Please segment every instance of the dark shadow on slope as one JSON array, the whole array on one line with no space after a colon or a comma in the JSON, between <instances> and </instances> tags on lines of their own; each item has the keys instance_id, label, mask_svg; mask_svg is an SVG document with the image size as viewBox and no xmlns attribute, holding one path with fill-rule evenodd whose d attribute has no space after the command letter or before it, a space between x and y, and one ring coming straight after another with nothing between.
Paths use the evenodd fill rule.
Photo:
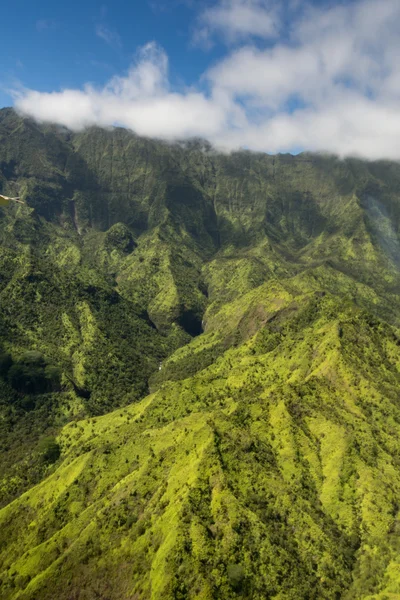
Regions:
<instances>
[{"instance_id":1,"label":"dark shadow on slope","mask_svg":"<svg viewBox=\"0 0 400 600\"><path fill-rule=\"evenodd\" d=\"M165 194L165 203L172 217L173 222L179 227L183 227L189 234L199 247L204 251L213 253L219 246L219 231L217 217L213 206L209 203L200 190L195 187L188 177L183 174L179 168L168 173Z\"/></svg>"},{"instance_id":2,"label":"dark shadow on slope","mask_svg":"<svg viewBox=\"0 0 400 600\"><path fill-rule=\"evenodd\" d=\"M147 310L144 310L139 313L138 312L138 317L143 320L146 324L150 326L152 329L157 330L157 328L155 324L151 319Z\"/></svg>"},{"instance_id":3,"label":"dark shadow on slope","mask_svg":"<svg viewBox=\"0 0 400 600\"><path fill-rule=\"evenodd\" d=\"M191 310L184 310L177 320L177 322L187 333L193 337L197 337L199 335L203 332L202 322L201 318L195 312Z\"/></svg>"},{"instance_id":4,"label":"dark shadow on slope","mask_svg":"<svg viewBox=\"0 0 400 600\"><path fill-rule=\"evenodd\" d=\"M389 197L388 199L386 190L381 189L377 186L369 183L366 187L364 193L360 194L360 205L364 211L364 221L367 229L371 236L372 241L395 266L399 271L400 267L400 243L398 231L398 226L399 218L395 210L397 207L392 204Z\"/></svg>"}]
</instances>

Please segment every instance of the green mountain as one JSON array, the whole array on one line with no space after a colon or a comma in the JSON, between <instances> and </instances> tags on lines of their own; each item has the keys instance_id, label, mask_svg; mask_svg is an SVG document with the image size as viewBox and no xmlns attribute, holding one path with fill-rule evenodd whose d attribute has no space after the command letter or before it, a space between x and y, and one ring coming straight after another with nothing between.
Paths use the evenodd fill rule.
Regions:
<instances>
[{"instance_id":1,"label":"green mountain","mask_svg":"<svg viewBox=\"0 0 400 600\"><path fill-rule=\"evenodd\" d=\"M0 597L5 600L313 600L400 599L400 164L306 154L273 156L244 152L221 155L200 139L173 145L138 137L123 129L104 130L94 128L78 133L21 118L11 109L0 110L0 194L21 195L27 204L0 208Z\"/></svg>"}]
</instances>

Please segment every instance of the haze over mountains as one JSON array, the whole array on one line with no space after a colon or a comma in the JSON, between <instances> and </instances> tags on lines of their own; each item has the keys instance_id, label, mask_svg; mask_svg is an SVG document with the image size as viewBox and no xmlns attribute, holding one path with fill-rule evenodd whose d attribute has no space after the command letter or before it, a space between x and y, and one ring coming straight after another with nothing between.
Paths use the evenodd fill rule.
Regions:
<instances>
[{"instance_id":1,"label":"haze over mountains","mask_svg":"<svg viewBox=\"0 0 400 600\"><path fill-rule=\"evenodd\" d=\"M400 597L400 397L400 164L384 161L372 162L303 153L296 156L238 152L222 155L200 139L172 145L139 137L123 129L87 129L79 133L21 118L11 109L0 110L0 194L21 195L27 205L0 208L0 426L1 430L0 595L5 600L242 599L390 599Z\"/></svg>"}]
</instances>

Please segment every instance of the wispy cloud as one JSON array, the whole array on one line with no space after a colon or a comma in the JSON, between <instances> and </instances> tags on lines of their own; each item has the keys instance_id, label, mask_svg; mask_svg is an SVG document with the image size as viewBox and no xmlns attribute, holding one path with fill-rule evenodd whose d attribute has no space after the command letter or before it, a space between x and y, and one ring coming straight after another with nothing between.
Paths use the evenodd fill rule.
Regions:
<instances>
[{"instance_id":1,"label":"wispy cloud","mask_svg":"<svg viewBox=\"0 0 400 600\"><path fill-rule=\"evenodd\" d=\"M142 135L173 139L202 136L221 147L229 149L244 146L257 150L276 152L300 148L373 158L390 158L400 160L400 36L400 3L396 0L359 0L346 5L340 3L323 7L307 6L290 8L291 28L279 36L279 23L269 26L266 20L263 26L250 19L237 23L232 21L230 29L213 26L213 35L230 36L240 42L227 55L206 71L196 87L178 91L172 88L169 80L167 55L154 43L148 44L140 53L127 74L113 77L101 90L88 85L82 89L48 93L22 89L16 96L16 108L42 121L56 121L76 130L94 124L105 126L116 124L127 127ZM247 4L247 9L267 10L267 4L223 1L211 8L223 11ZM263 48L255 44L256 36L268 38L268 44Z\"/></svg>"},{"instance_id":2,"label":"wispy cloud","mask_svg":"<svg viewBox=\"0 0 400 600\"><path fill-rule=\"evenodd\" d=\"M121 49L122 45L121 39L119 35L116 31L109 28L103 24L96 24L96 35L103 40L110 46L115 49Z\"/></svg>"},{"instance_id":3,"label":"wispy cloud","mask_svg":"<svg viewBox=\"0 0 400 600\"><path fill-rule=\"evenodd\" d=\"M95 67L95 68L107 71L112 71L113 69L112 65L108 63L103 61L99 61L95 59L92 59L89 61L91 66Z\"/></svg>"},{"instance_id":4,"label":"wispy cloud","mask_svg":"<svg viewBox=\"0 0 400 600\"><path fill-rule=\"evenodd\" d=\"M36 28L38 32L43 32L43 31L55 29L57 26L57 22L53 19L38 19L36 22Z\"/></svg>"},{"instance_id":5,"label":"wispy cloud","mask_svg":"<svg viewBox=\"0 0 400 600\"><path fill-rule=\"evenodd\" d=\"M148 4L152 11L156 14L165 13L180 7L183 6L194 9L198 9L200 4L202 0L148 0Z\"/></svg>"},{"instance_id":6,"label":"wispy cloud","mask_svg":"<svg viewBox=\"0 0 400 600\"><path fill-rule=\"evenodd\" d=\"M274 38L278 37L281 21L281 5L275 0L223 0L206 8L200 13L194 35L194 41L201 44L210 44L212 39L216 35L222 36L227 42L232 43L251 37Z\"/></svg>"}]
</instances>

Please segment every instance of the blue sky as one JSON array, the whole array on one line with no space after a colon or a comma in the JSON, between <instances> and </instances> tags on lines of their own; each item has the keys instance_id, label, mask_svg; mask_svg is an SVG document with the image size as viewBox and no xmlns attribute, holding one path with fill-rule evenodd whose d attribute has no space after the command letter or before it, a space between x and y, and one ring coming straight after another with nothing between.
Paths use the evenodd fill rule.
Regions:
<instances>
[{"instance_id":1,"label":"blue sky","mask_svg":"<svg viewBox=\"0 0 400 600\"><path fill-rule=\"evenodd\" d=\"M178 85L183 82L192 85L211 62L223 53L223 49L217 45L207 51L191 42L194 24L198 12L190 2L172 0L164 2L142 0L136 1L115 0L109 5L91 0L56 2L48 0L15 0L4 7L6 25L2 33L2 52L0 56L0 74L1 80L0 105L5 106L12 104L12 98L5 90L20 81L26 87L46 91L68 87L79 87L88 82L102 84L115 73L121 73L128 68L139 47L154 40L164 48L170 59L171 78Z\"/></svg>"},{"instance_id":2,"label":"blue sky","mask_svg":"<svg viewBox=\"0 0 400 600\"><path fill-rule=\"evenodd\" d=\"M400 40L400 2L396 0L149 0L127 2L119 0L109 4L87 0L58 3L47 1L13 0L3 8L2 51L0 58L0 106L14 105L19 111L40 121L52 121L76 130L93 125L104 126L117 125L129 128L141 135L172 140L204 136L219 148L229 150L242 147L269 152L290 151L301 149L334 152L340 155L358 155L370 158L400 158Z\"/></svg>"}]
</instances>

